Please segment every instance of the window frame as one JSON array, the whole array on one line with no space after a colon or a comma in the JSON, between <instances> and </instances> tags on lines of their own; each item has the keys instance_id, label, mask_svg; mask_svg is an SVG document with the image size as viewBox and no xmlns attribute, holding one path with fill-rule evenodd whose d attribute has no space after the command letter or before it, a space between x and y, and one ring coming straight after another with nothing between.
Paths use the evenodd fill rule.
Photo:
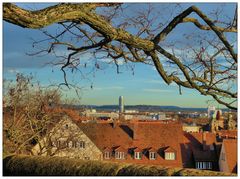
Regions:
<instances>
[{"instance_id":1,"label":"window frame","mask_svg":"<svg viewBox=\"0 0 240 179\"><path fill-rule=\"evenodd\" d=\"M116 152L115 153L115 158L118 159L125 159L125 152L122 152L118 151Z\"/></svg>"},{"instance_id":2,"label":"window frame","mask_svg":"<svg viewBox=\"0 0 240 179\"><path fill-rule=\"evenodd\" d=\"M79 148L81 149L85 149L86 145L85 146L85 141L79 141Z\"/></svg>"},{"instance_id":3,"label":"window frame","mask_svg":"<svg viewBox=\"0 0 240 179\"><path fill-rule=\"evenodd\" d=\"M142 152L134 152L134 159L141 160L142 158Z\"/></svg>"},{"instance_id":4,"label":"window frame","mask_svg":"<svg viewBox=\"0 0 240 179\"><path fill-rule=\"evenodd\" d=\"M211 170L212 168L212 162L196 162L195 166L196 164L195 168L197 169L204 170L208 169Z\"/></svg>"},{"instance_id":5,"label":"window frame","mask_svg":"<svg viewBox=\"0 0 240 179\"><path fill-rule=\"evenodd\" d=\"M111 157L110 152L106 151L105 151L104 154L104 159L110 159L110 155Z\"/></svg>"},{"instance_id":6,"label":"window frame","mask_svg":"<svg viewBox=\"0 0 240 179\"><path fill-rule=\"evenodd\" d=\"M175 152L165 152L165 158L164 156L165 160L176 160L176 156Z\"/></svg>"},{"instance_id":7,"label":"window frame","mask_svg":"<svg viewBox=\"0 0 240 179\"><path fill-rule=\"evenodd\" d=\"M68 148L74 148L74 142L70 140L69 142L68 140ZM70 145L71 142L71 147Z\"/></svg>"},{"instance_id":8,"label":"window frame","mask_svg":"<svg viewBox=\"0 0 240 179\"><path fill-rule=\"evenodd\" d=\"M156 152L149 152L149 159L152 160L156 160L157 156ZM154 157L153 158L153 156L154 156Z\"/></svg>"}]
</instances>

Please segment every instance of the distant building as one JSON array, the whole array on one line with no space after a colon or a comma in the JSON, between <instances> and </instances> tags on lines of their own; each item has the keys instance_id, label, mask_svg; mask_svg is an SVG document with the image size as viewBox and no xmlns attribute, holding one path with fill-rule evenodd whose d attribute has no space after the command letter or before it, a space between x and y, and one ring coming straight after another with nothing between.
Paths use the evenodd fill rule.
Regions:
<instances>
[{"instance_id":1,"label":"distant building","mask_svg":"<svg viewBox=\"0 0 240 179\"><path fill-rule=\"evenodd\" d=\"M103 118L115 119L119 118L119 114L115 112L98 112L94 109L90 109L92 110L86 110L81 113L82 116L88 117L94 119L105 119Z\"/></svg>"},{"instance_id":2,"label":"distant building","mask_svg":"<svg viewBox=\"0 0 240 179\"><path fill-rule=\"evenodd\" d=\"M123 96L120 96L119 99L119 113L123 113L124 111L124 103Z\"/></svg>"},{"instance_id":3,"label":"distant building","mask_svg":"<svg viewBox=\"0 0 240 179\"><path fill-rule=\"evenodd\" d=\"M156 116L156 120L166 120L166 114L164 113L158 113Z\"/></svg>"},{"instance_id":4,"label":"distant building","mask_svg":"<svg viewBox=\"0 0 240 179\"><path fill-rule=\"evenodd\" d=\"M183 131L188 132L200 132L201 126L191 125L183 125Z\"/></svg>"},{"instance_id":5,"label":"distant building","mask_svg":"<svg viewBox=\"0 0 240 179\"><path fill-rule=\"evenodd\" d=\"M225 126L224 123L224 118L222 116L222 111L220 110L218 110L214 113L216 113L216 116L214 115L211 121L211 132L215 132L221 130L223 130Z\"/></svg>"},{"instance_id":6,"label":"distant building","mask_svg":"<svg viewBox=\"0 0 240 179\"><path fill-rule=\"evenodd\" d=\"M137 110L126 110L123 112L128 113L139 113L139 111Z\"/></svg>"},{"instance_id":7,"label":"distant building","mask_svg":"<svg viewBox=\"0 0 240 179\"><path fill-rule=\"evenodd\" d=\"M214 114L216 109L215 106L209 106L208 109L208 117L209 119L213 117L213 113Z\"/></svg>"},{"instance_id":8,"label":"distant building","mask_svg":"<svg viewBox=\"0 0 240 179\"><path fill-rule=\"evenodd\" d=\"M227 124L226 129L231 130L236 130L237 128L237 121L233 119L233 115L232 114L228 114L228 118L226 122L226 126Z\"/></svg>"}]
</instances>

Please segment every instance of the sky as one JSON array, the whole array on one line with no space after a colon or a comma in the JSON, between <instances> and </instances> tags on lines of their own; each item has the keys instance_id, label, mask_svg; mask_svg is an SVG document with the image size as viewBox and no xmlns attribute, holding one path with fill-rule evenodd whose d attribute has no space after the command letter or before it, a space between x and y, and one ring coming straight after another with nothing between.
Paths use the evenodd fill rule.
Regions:
<instances>
[{"instance_id":1,"label":"sky","mask_svg":"<svg viewBox=\"0 0 240 179\"><path fill-rule=\"evenodd\" d=\"M174 84L169 85L165 84L155 69L151 66L140 64L134 64L134 74L126 65L120 65L120 69L121 73L116 73L116 69L114 65L110 65L104 64L104 69L88 74L94 67L90 65L81 70L84 75L80 73L68 73L68 79L71 79L73 83L81 87L80 94L81 99L78 104L90 105L88 104L99 105L103 105L118 104L118 96L124 96L125 105L136 105L141 104L152 105L156 105L205 108L210 105L214 105L218 107L223 107L213 101L211 97L204 96L195 91L184 88L182 90L182 95L179 94L178 87ZM22 73L26 75L33 74L36 80L45 86L52 84L58 84L63 82L63 74L58 67L53 67L45 64L54 60L54 56L47 56L39 57L26 55L29 53L33 52L32 39L40 40L44 38L43 34L39 30L25 29L3 21L3 79L15 79L16 73ZM47 4L17 4L25 8L33 8L33 9L45 7ZM76 98L76 93L72 90L66 90L63 92L65 98ZM209 10L215 5L210 6L205 4L198 4L199 7L207 12ZM80 57L83 61L93 57L90 54L87 53ZM224 9L232 12L233 10L234 4L230 4ZM55 29L55 25L45 28L50 31ZM170 38L179 38L179 34L175 34Z\"/></svg>"}]
</instances>

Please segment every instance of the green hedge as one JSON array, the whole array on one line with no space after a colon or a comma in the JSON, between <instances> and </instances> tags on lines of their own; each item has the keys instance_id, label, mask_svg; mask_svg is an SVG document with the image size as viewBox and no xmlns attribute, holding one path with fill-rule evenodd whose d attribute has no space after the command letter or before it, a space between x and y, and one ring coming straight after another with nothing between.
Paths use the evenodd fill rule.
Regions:
<instances>
[{"instance_id":1,"label":"green hedge","mask_svg":"<svg viewBox=\"0 0 240 179\"><path fill-rule=\"evenodd\" d=\"M6 176L173 176L171 175L178 176L220 176L236 175L219 172L190 169L174 168L170 168L157 166L141 165L121 163L117 163L100 161L85 161L77 159L64 158L60 157L52 157L34 156L18 155L13 156L9 156L3 159L3 175Z\"/></svg>"}]
</instances>

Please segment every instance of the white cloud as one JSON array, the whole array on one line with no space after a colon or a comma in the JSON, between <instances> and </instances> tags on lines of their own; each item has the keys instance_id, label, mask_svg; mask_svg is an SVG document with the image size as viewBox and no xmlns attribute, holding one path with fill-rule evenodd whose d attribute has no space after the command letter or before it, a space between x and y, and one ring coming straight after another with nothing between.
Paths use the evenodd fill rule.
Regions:
<instances>
[{"instance_id":1,"label":"white cloud","mask_svg":"<svg viewBox=\"0 0 240 179\"><path fill-rule=\"evenodd\" d=\"M93 90L122 90L125 88L121 86L110 86L108 87L93 87Z\"/></svg>"},{"instance_id":2,"label":"white cloud","mask_svg":"<svg viewBox=\"0 0 240 179\"><path fill-rule=\"evenodd\" d=\"M19 73L20 71L13 68L11 68L7 70L8 73L15 74Z\"/></svg>"},{"instance_id":3,"label":"white cloud","mask_svg":"<svg viewBox=\"0 0 240 179\"><path fill-rule=\"evenodd\" d=\"M147 92L160 93L168 93L172 92L172 90L168 90L156 89L143 89L143 91Z\"/></svg>"},{"instance_id":4,"label":"white cloud","mask_svg":"<svg viewBox=\"0 0 240 179\"><path fill-rule=\"evenodd\" d=\"M159 84L164 84L164 83L161 79L160 77L159 80L148 80L144 82L146 83Z\"/></svg>"}]
</instances>

